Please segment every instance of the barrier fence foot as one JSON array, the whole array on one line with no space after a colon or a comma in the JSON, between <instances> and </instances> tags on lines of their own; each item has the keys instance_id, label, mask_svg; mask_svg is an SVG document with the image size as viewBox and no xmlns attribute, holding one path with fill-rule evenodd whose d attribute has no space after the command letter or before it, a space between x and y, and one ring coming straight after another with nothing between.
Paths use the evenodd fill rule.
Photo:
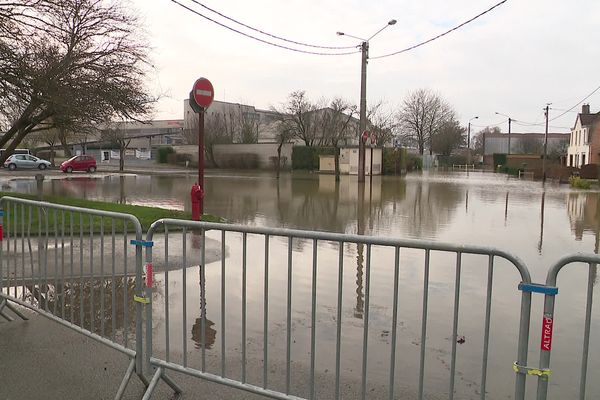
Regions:
<instances>
[{"instance_id":1,"label":"barrier fence foot","mask_svg":"<svg viewBox=\"0 0 600 400\"><path fill-rule=\"evenodd\" d=\"M165 372L163 367L158 367L156 371L152 378L142 399L143 400L150 400L154 390L160 379L162 378L166 384L170 386L174 391L176 395L175 398L177 399L181 398L182 390Z\"/></svg>"},{"instance_id":2,"label":"barrier fence foot","mask_svg":"<svg viewBox=\"0 0 600 400\"><path fill-rule=\"evenodd\" d=\"M149 381L143 373L144 372L138 371L136 371L136 373L140 380L143 384L146 389L148 387L150 382Z\"/></svg>"},{"instance_id":3,"label":"barrier fence foot","mask_svg":"<svg viewBox=\"0 0 600 400\"><path fill-rule=\"evenodd\" d=\"M161 377L163 370L160 366L156 371L149 384L146 390L142 399L143 400L150 400L150 399L157 384Z\"/></svg>"},{"instance_id":4,"label":"barrier fence foot","mask_svg":"<svg viewBox=\"0 0 600 400\"><path fill-rule=\"evenodd\" d=\"M9 309L23 320L29 320L26 316L13 306L5 299L4 298L0 304L0 315L9 321L9 322L14 320L12 318L4 313L3 310L5 308Z\"/></svg>"},{"instance_id":5,"label":"barrier fence foot","mask_svg":"<svg viewBox=\"0 0 600 400\"><path fill-rule=\"evenodd\" d=\"M124 394L125 390L134 371L135 367L135 359L136 358L132 359L129 365L125 375L117 392L115 396L115 400L121 400Z\"/></svg>"},{"instance_id":6,"label":"barrier fence foot","mask_svg":"<svg viewBox=\"0 0 600 400\"><path fill-rule=\"evenodd\" d=\"M162 376L163 380L173 389L176 394L180 394L184 391L165 373L163 373Z\"/></svg>"}]
</instances>

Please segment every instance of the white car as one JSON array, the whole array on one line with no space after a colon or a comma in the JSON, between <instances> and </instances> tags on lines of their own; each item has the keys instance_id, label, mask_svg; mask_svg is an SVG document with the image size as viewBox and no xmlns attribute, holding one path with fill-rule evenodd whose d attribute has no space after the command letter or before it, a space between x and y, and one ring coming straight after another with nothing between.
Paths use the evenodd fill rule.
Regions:
<instances>
[{"instance_id":1,"label":"white car","mask_svg":"<svg viewBox=\"0 0 600 400\"><path fill-rule=\"evenodd\" d=\"M41 159L31 155L21 154L13 154L5 161L4 166L5 167L12 171L18 168L23 169L27 168L44 170L52 165L49 161Z\"/></svg>"}]
</instances>

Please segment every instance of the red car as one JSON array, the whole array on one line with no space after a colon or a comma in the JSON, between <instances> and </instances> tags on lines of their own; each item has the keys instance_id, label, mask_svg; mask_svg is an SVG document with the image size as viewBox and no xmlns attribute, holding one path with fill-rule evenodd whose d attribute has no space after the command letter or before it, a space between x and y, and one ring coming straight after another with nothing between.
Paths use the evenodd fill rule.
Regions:
<instances>
[{"instance_id":1,"label":"red car","mask_svg":"<svg viewBox=\"0 0 600 400\"><path fill-rule=\"evenodd\" d=\"M96 171L96 161L93 157L86 155L78 155L80 156L75 156L63 162L60 166L60 170L63 172L70 173L74 171L86 171L92 173Z\"/></svg>"}]
</instances>

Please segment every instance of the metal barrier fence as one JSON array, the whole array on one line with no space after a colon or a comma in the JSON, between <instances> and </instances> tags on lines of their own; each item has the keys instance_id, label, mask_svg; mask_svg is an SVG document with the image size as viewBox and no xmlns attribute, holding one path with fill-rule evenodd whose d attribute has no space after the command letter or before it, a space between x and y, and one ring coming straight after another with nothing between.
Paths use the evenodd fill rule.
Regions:
<instances>
[{"instance_id":1,"label":"metal barrier fence","mask_svg":"<svg viewBox=\"0 0 600 400\"><path fill-rule=\"evenodd\" d=\"M535 370L538 377L537 400L547 400L549 379L551 375L550 364L550 357L552 348L555 306L555 298L558 293L558 287L556 286L558 274L565 266L577 263L582 263L587 264L588 270L586 300L581 363L581 371L579 377L579 389L578 398L582 400L586 398L587 373L588 367L592 309L594 288L597 264L600 264L600 257L596 254L573 254L562 258L548 270L545 288L544 308L542 322L542 330L540 344L540 354L539 369ZM573 394L570 398L576 398Z\"/></svg>"},{"instance_id":2,"label":"metal barrier fence","mask_svg":"<svg viewBox=\"0 0 600 400\"><path fill-rule=\"evenodd\" d=\"M351 397L340 384L346 377L340 363L349 347L359 347L357 359L351 362L360 369L358 398L396 398L396 374L399 329L405 329L399 322L399 291L401 267L408 264L423 272L420 322L414 322L420 334L418 361L418 399L425 398L425 364L430 358L427 349L433 310L429 309L431 268L434 256L454 273L454 293L452 313L450 372L447 384L449 398L453 400L455 393L457 351L463 259L472 255L479 258L470 267L481 271L485 287L485 315L480 332L482 346L479 381L481 398L485 398L489 348L492 295L496 265L501 260L516 272L519 280L526 286L531 284L529 272L520 260L502 251L485 247L446 245L427 241L386 239L365 236L255 227L165 219L152 224L146 239L149 246L146 253L147 296L146 321L146 351L148 363L157 368L143 399L148 399L161 378L177 392L182 391L165 372L171 370L276 399L317 398L316 385L323 380L317 375L317 358L325 359L329 350L334 350L332 368L336 373L331 385L332 398ZM346 272L348 246L357 247L356 258L365 271L360 313L361 326L345 325ZM374 351L372 325L387 323L390 342L380 354L388 354L388 362L379 369L387 371L386 388L369 384L369 370L376 367L368 355ZM531 291L523 290L520 296L521 312L518 325L517 365L527 365ZM388 286L392 321L382 322L377 302L384 293L380 285L371 291L380 269L393 270L393 285ZM199 305L200 314L191 330L199 356L190 358L188 348L190 303ZM524 399L526 374L516 374L515 399ZM207 302L218 304L220 322L212 322L207 317ZM159 267L153 253L161 243L164 248L164 264ZM306 337L302 338L301 322L296 319L298 302L305 320ZM292 347L298 355L309 353L305 372L301 363L294 359ZM187 288L198 273L199 298ZM208 352L218 336L213 326L221 330L220 349ZM238 326L241 332L233 345L230 325ZM322 313L329 300L335 321ZM281 336L283 358L277 355L276 336ZM305 380L293 381L293 370L304 372ZM317 334L331 340L320 346ZM355 340L349 346L342 343L352 334ZM305 255L297 248L312 249L310 257ZM319 324L334 328L316 332ZM251 361L252 346L259 349ZM331 285L320 284L330 278ZM212 299L206 297L211 290Z\"/></svg>"},{"instance_id":3,"label":"metal barrier fence","mask_svg":"<svg viewBox=\"0 0 600 400\"><path fill-rule=\"evenodd\" d=\"M578 397L586 399L594 286L600 255L577 254L564 257L550 268L545 285L532 283L527 267L517 258L494 248L442 244L428 241L391 239L308 231L263 228L168 219L154 222L143 241L141 224L134 216L7 197L0 198L0 317L12 321L11 313L25 320L27 316L12 304L23 306L129 356L131 360L115 398L120 400L134 372L147 387L143 398L149 400L161 378L179 394L183 391L166 373L171 370L275 399L355 398L403 398L395 369L403 361L402 375L413 370L417 399L426 398L426 365L431 364L436 330L448 329L450 343L446 390L436 386L435 394L447 393L448 399L461 398L456 389L457 377L463 378L470 366L457 367L458 343L464 342L458 331L478 326L468 340L482 342L477 372L478 398L487 399L493 289L506 283L520 302L516 350L514 399L525 399L526 377L537 376L537 400L547 400L558 273L567 265L587 263L588 272ZM532 293L545 295L539 367L529 367L527 361ZM484 309L480 319L473 305L478 293L466 282L473 275L483 283L481 293ZM436 323L442 312L431 306L437 296L451 309L448 323ZM504 272L494 272L507 266L518 279L520 295ZM411 334L409 324L414 327L415 351L399 342ZM452 296L435 294L440 282L450 282ZM198 307L200 314L191 325L192 304ZM421 274L407 280L401 275L417 271ZM147 373L156 368L150 381L144 376L144 363ZM220 311L208 318L209 305ZM324 360L332 375L319 369ZM357 266L356 276L348 267L349 261ZM146 248L146 264L142 267L142 249ZM413 308L420 317L406 317ZM348 291L348 283L356 284L356 291ZM321 397L323 387L331 392ZM411 354L417 360L410 365Z\"/></svg>"},{"instance_id":4,"label":"metal barrier fence","mask_svg":"<svg viewBox=\"0 0 600 400\"><path fill-rule=\"evenodd\" d=\"M3 311L9 309L22 319L28 319L12 303L25 307L125 354L132 358L115 398L120 400L131 377L135 373L147 386L148 382L143 373L142 338L142 304L134 302L134 296L143 298L141 279L142 251L142 228L136 217L125 214L73 207L2 196L0 200L0 278L0 316L10 321L12 317Z\"/></svg>"}]
</instances>

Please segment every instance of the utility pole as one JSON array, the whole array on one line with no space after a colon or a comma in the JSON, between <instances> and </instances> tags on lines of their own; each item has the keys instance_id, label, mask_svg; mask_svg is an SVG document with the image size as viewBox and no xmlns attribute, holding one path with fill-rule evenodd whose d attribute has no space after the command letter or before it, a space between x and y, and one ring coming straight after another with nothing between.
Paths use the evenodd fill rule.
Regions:
<instances>
[{"instance_id":1,"label":"utility pole","mask_svg":"<svg viewBox=\"0 0 600 400\"><path fill-rule=\"evenodd\" d=\"M347 36L361 41L360 47L361 51L361 81L360 104L360 116L358 137L359 139L359 151L358 174L358 182L360 183L365 182L365 144L362 138L363 132L365 132L367 123L366 112L366 89L367 67L368 59L369 41L389 26L396 24L396 20L392 19L384 26L367 39L365 39L342 32L337 32L337 36Z\"/></svg>"},{"instance_id":2,"label":"utility pole","mask_svg":"<svg viewBox=\"0 0 600 400\"><path fill-rule=\"evenodd\" d=\"M496 115L500 115L508 118L508 145L507 154L510 155L511 153L511 124L513 120L510 116L497 112L495 112Z\"/></svg>"},{"instance_id":3,"label":"utility pole","mask_svg":"<svg viewBox=\"0 0 600 400\"><path fill-rule=\"evenodd\" d=\"M475 116L468 121L468 142L467 161L467 165L471 163L471 158L470 141L470 137L471 121L475 119L478 119L478 116Z\"/></svg>"},{"instance_id":4,"label":"utility pole","mask_svg":"<svg viewBox=\"0 0 600 400\"><path fill-rule=\"evenodd\" d=\"M545 129L544 148L542 162L542 177L544 183L546 180L546 161L547 153L548 131L548 125L549 111L549 107L550 103L547 103L547 104L544 110L545 112Z\"/></svg>"},{"instance_id":5,"label":"utility pole","mask_svg":"<svg viewBox=\"0 0 600 400\"><path fill-rule=\"evenodd\" d=\"M471 160L470 145L470 135L471 123L469 120L468 125L468 144L467 161L467 165L470 164Z\"/></svg>"},{"instance_id":6,"label":"utility pole","mask_svg":"<svg viewBox=\"0 0 600 400\"><path fill-rule=\"evenodd\" d=\"M507 154L510 155L511 153L511 126L512 118L509 117L508 120L508 149Z\"/></svg>"},{"instance_id":7,"label":"utility pole","mask_svg":"<svg viewBox=\"0 0 600 400\"><path fill-rule=\"evenodd\" d=\"M361 82L360 105L359 137L359 154L358 177L359 182L365 182L365 143L362 138L362 134L366 129L366 85L367 73L368 53L369 45L368 41L363 41L361 44Z\"/></svg>"}]
</instances>

